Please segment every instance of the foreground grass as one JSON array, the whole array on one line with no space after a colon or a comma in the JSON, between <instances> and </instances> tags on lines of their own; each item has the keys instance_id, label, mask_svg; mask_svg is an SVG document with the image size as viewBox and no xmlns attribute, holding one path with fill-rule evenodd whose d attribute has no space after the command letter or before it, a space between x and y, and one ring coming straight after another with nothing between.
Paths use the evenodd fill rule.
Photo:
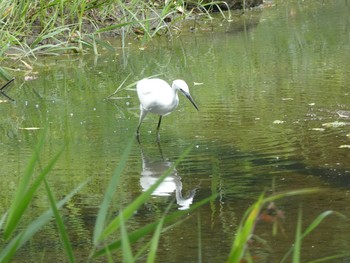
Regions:
<instances>
[{"instance_id":1,"label":"foreground grass","mask_svg":"<svg viewBox=\"0 0 350 263\"><path fill-rule=\"evenodd\" d=\"M110 262L115 262L115 252L121 253L122 262L134 262L142 257L143 259L147 258L147 262L156 262L156 254L160 238L164 235L166 230L164 226L174 223L181 224L181 218L186 218L192 211L216 198L212 196L193 204L189 210L169 213L172 203L170 203L162 216L156 221L138 229L128 232L126 226L128 222L139 208L148 201L152 193L177 165L184 159L191 149L191 146L184 152L169 170L162 175L158 181L126 207L119 211L118 215L110 218L110 205L124 168L133 145L134 139L132 139L127 146L109 183L106 190L96 218L90 250L91 254L84 260L90 261L96 258L104 257ZM76 262L74 249L61 214L60 210L87 182L83 183L66 195L64 199L57 201L51 189L47 179L62 151L58 152L55 157L44 166L40 166L40 153L44 144L46 135L42 134L18 186L10 207L0 220L1 237L0 262L10 262L19 250L52 220L56 223L62 246L68 262ZM250 242L254 236L255 227L262 214L263 209L267 206L271 208L271 204L280 199L296 195L313 194L319 189L303 189L273 195L268 197L261 196L246 212L236 232L227 261L235 263L242 262L254 262L253 257L250 252ZM280 262L302 262L302 240L318 227L321 222L330 215L340 215L333 211L326 211L320 214L306 229L302 230L302 210L300 209L296 225L295 241ZM30 223L24 220L27 210L40 187L44 187L50 207ZM349 256L349 253L316 260L313 262L323 262ZM198 239L199 261L201 257L201 230L198 226ZM141 240L143 245L136 252L133 248L133 244ZM148 242L143 241L148 234L153 234ZM38 175L35 175L36 165L40 167ZM120 237L115 237L118 232ZM200 217L198 219L200 227Z\"/></svg>"}]
</instances>

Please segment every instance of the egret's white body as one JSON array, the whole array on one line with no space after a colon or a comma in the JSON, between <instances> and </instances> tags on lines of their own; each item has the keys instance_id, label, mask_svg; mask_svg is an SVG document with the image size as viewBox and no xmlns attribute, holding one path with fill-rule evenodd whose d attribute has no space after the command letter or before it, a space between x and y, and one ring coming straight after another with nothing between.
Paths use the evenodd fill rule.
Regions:
<instances>
[{"instance_id":1,"label":"egret's white body","mask_svg":"<svg viewBox=\"0 0 350 263\"><path fill-rule=\"evenodd\" d=\"M137 84L137 92L140 102L140 117L138 126L137 131L137 135L139 135L139 131L141 124L148 112L160 115L157 129L157 133L159 132L159 128L161 123L162 116L168 115L178 107L179 99L177 93L178 89L188 98L197 110L199 109L193 100L189 92L189 89L185 81L181 80L175 80L171 86L165 81L161 79L153 78L155 79L144 79L140 80Z\"/></svg>"}]
</instances>

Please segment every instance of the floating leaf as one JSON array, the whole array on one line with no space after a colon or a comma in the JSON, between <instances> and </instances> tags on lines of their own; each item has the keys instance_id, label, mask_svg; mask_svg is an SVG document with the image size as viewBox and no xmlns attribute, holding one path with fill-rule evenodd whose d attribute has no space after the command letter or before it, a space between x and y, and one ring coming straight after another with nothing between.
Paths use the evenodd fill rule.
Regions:
<instances>
[{"instance_id":1,"label":"floating leaf","mask_svg":"<svg viewBox=\"0 0 350 263\"><path fill-rule=\"evenodd\" d=\"M38 78L36 75L28 75L24 77L24 79L25 81L29 81L34 80Z\"/></svg>"},{"instance_id":2,"label":"floating leaf","mask_svg":"<svg viewBox=\"0 0 350 263\"><path fill-rule=\"evenodd\" d=\"M340 110L336 112L339 116L339 117L344 118L350 118L350 111L349 111Z\"/></svg>"},{"instance_id":3,"label":"floating leaf","mask_svg":"<svg viewBox=\"0 0 350 263\"><path fill-rule=\"evenodd\" d=\"M41 128L39 127L25 127L21 128L18 129L22 130L38 130Z\"/></svg>"},{"instance_id":4,"label":"floating leaf","mask_svg":"<svg viewBox=\"0 0 350 263\"><path fill-rule=\"evenodd\" d=\"M337 148L349 148L350 150L350 145L341 145Z\"/></svg>"},{"instance_id":5,"label":"floating leaf","mask_svg":"<svg viewBox=\"0 0 350 263\"><path fill-rule=\"evenodd\" d=\"M286 121L276 120L272 123L275 124L282 124Z\"/></svg>"},{"instance_id":6,"label":"floating leaf","mask_svg":"<svg viewBox=\"0 0 350 263\"><path fill-rule=\"evenodd\" d=\"M335 122L331 122L322 124L322 126L329 128L330 128L334 127L332 128L342 127L350 124L350 123L345 122L333 121Z\"/></svg>"},{"instance_id":7,"label":"floating leaf","mask_svg":"<svg viewBox=\"0 0 350 263\"><path fill-rule=\"evenodd\" d=\"M325 128L313 128L310 130L317 131L325 131Z\"/></svg>"}]
</instances>

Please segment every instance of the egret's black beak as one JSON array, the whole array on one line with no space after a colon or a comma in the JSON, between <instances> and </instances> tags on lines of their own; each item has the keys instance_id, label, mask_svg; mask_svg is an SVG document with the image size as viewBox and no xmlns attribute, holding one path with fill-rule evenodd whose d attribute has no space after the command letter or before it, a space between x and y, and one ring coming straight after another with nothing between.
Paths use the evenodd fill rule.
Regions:
<instances>
[{"instance_id":1,"label":"egret's black beak","mask_svg":"<svg viewBox=\"0 0 350 263\"><path fill-rule=\"evenodd\" d=\"M181 89L179 90L189 99L192 104L197 110L198 112L199 110L196 104L190 94L190 93L187 92Z\"/></svg>"}]
</instances>

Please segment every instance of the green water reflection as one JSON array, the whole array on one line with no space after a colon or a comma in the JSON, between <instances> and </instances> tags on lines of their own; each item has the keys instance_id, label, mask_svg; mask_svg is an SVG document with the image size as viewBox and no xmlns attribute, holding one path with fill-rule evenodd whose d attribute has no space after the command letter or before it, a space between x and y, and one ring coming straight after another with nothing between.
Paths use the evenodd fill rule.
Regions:
<instances>
[{"instance_id":1,"label":"green water reflection","mask_svg":"<svg viewBox=\"0 0 350 263\"><path fill-rule=\"evenodd\" d=\"M293 242L298 208L302 202L305 227L320 213L329 209L336 210L349 216L350 152L345 146L350 144L350 87L350 19L347 1L321 1L307 2L294 1L255 11L253 20L249 15L241 17L244 30L238 31L234 25L224 24L214 33L201 33L184 35L173 40L159 39L150 43L142 50L133 42L125 50L117 49L117 53L106 53L96 57L88 55L80 56L41 57L33 63L33 70L25 73L35 80L23 81L23 71L19 72L14 87L7 93L17 101L13 103L0 102L0 136L1 214L10 204L12 195L37 140L38 130L29 129L47 127L48 135L41 162L46 163L65 145L64 152L49 179L58 200L89 177L92 181L62 210L79 257L85 260L91 240L91 230L106 187L129 138L135 135L139 110L135 90L120 90L113 100L105 100L130 73L126 85L150 75L162 73L161 77L169 81L180 77L190 84L191 92L200 109L199 113L181 96L178 111L164 117L161 129L161 151L155 142L156 116L148 116L143 123L141 134L142 145L135 145L113 201L113 212L129 203L142 192L142 154L151 162L166 166L175 161L189 145L194 144L190 156L176 168L176 183L181 182L183 197L196 188L193 203L217 192L220 199L200 209L203 262L223 262L227 257L235 230L244 211L263 191L272 192L272 181L275 180L274 190L279 191L310 187L328 187L326 193L283 200L276 205L284 211L283 231L272 237L272 226L266 222L258 225L257 234L267 241L268 246L251 248L261 262L279 261ZM304 261L350 251L349 223L338 218L331 218L303 243L302 260ZM169 230L162 240L158 256L159 262L198 262L198 220L195 214L184 223ZM28 261L35 262L43 256L46 260L66 261L54 226L49 226L19 254L18 260L25 254ZM158 218L175 195L174 191L171 195L154 198L138 212L130 227L139 227ZM44 193L35 199L29 217L48 207L46 197ZM343 122L344 126L332 127L323 123ZM175 202L173 210L179 207Z\"/></svg>"}]
</instances>

